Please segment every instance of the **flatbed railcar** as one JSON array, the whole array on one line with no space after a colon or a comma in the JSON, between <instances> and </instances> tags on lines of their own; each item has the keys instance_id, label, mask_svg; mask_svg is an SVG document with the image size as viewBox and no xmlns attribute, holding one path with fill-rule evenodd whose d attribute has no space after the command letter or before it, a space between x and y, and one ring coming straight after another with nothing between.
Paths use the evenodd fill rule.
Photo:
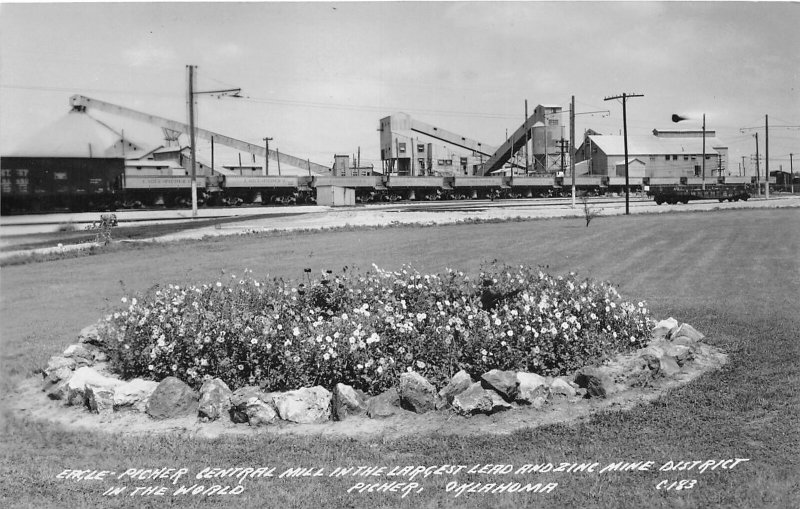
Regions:
<instances>
[{"instance_id":1,"label":"flatbed railcar","mask_svg":"<svg viewBox=\"0 0 800 509\"><path fill-rule=\"evenodd\" d=\"M681 203L685 204L695 200L711 200L715 199L721 202L727 201L731 202L748 200L751 196L751 184L734 178L731 182L726 182L724 177L716 181L706 182L696 178L692 179L683 177L679 179L678 183L666 183L662 182L646 186L646 193L655 200L656 204L676 204Z\"/></svg>"}]
</instances>

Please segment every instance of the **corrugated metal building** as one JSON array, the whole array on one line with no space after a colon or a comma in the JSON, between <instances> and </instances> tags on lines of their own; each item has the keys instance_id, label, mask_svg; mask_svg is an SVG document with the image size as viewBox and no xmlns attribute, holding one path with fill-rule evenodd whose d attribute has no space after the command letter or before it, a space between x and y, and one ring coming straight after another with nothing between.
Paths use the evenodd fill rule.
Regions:
<instances>
[{"instance_id":1,"label":"corrugated metal building","mask_svg":"<svg viewBox=\"0 0 800 509\"><path fill-rule=\"evenodd\" d=\"M629 169L634 159L643 164L643 171L637 171L642 177L701 177L703 162L703 144L702 131L653 130L653 135L643 136L628 136ZM586 135L583 143L578 149L576 155L576 174L582 174L608 176L624 176L624 137L615 135L599 135L590 131ZM728 149L722 141L716 137L714 131L706 130L705 147L705 177L724 175L727 164Z\"/></svg>"}]
</instances>

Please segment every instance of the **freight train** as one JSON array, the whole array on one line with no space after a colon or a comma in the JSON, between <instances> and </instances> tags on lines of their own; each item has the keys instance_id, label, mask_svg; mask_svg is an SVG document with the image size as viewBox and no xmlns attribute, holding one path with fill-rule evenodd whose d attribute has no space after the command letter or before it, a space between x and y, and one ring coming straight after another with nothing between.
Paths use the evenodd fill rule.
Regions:
<instances>
[{"instance_id":1,"label":"freight train","mask_svg":"<svg viewBox=\"0 0 800 509\"><path fill-rule=\"evenodd\" d=\"M196 179L198 191L198 203L205 206L274 205L316 204L318 189L334 187L354 189L356 203L413 201L488 199L510 199L571 196L572 178L554 175L522 176L414 176L378 175L357 177L335 176L280 176L198 175ZM105 211L131 208L174 207L190 207L191 177L183 175L138 175L120 161L103 167L74 163L53 167L52 162L2 158L2 215L68 210L73 211ZM752 177L717 177L705 180L682 177L673 179L640 177L628 179L630 193L645 193L659 203L685 203L692 199L745 200L749 198L753 183ZM624 192L625 177L581 176L574 179L577 194L597 196Z\"/></svg>"}]
</instances>

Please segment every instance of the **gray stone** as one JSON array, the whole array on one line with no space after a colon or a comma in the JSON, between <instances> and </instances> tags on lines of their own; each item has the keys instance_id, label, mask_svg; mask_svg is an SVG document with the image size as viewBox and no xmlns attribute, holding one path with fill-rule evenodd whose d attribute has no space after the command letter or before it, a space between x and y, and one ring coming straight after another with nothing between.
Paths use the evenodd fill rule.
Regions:
<instances>
[{"instance_id":1,"label":"gray stone","mask_svg":"<svg viewBox=\"0 0 800 509\"><path fill-rule=\"evenodd\" d=\"M171 376L162 380L150 397L146 405L146 413L151 417L155 419L165 419L193 415L197 415L198 405L198 394L186 384L177 378Z\"/></svg>"},{"instance_id":2,"label":"gray stone","mask_svg":"<svg viewBox=\"0 0 800 509\"><path fill-rule=\"evenodd\" d=\"M665 356L668 357L674 358L679 366L682 366L690 362L694 359L694 354L692 350L689 346L672 344L667 346L665 349Z\"/></svg>"},{"instance_id":3,"label":"gray stone","mask_svg":"<svg viewBox=\"0 0 800 509\"><path fill-rule=\"evenodd\" d=\"M61 356L52 356L48 361L47 366L43 370L44 377L48 377L51 373L55 371L63 368L67 368L71 371L77 367L77 362L73 359L67 357Z\"/></svg>"},{"instance_id":4,"label":"gray stone","mask_svg":"<svg viewBox=\"0 0 800 509\"><path fill-rule=\"evenodd\" d=\"M642 368L650 371L654 375L658 374L661 365L660 358L655 356L650 353L646 353L640 356L642 364Z\"/></svg>"},{"instance_id":5,"label":"gray stone","mask_svg":"<svg viewBox=\"0 0 800 509\"><path fill-rule=\"evenodd\" d=\"M519 384L516 372L494 369L481 375L481 380L484 387L495 391L508 401L514 401L519 391Z\"/></svg>"},{"instance_id":6,"label":"gray stone","mask_svg":"<svg viewBox=\"0 0 800 509\"><path fill-rule=\"evenodd\" d=\"M516 402L523 404L533 405L538 408L542 406L548 395L548 384L546 378L534 373L518 372L516 376L518 384L518 393L516 397Z\"/></svg>"},{"instance_id":7,"label":"gray stone","mask_svg":"<svg viewBox=\"0 0 800 509\"><path fill-rule=\"evenodd\" d=\"M679 325L678 321L671 317L664 320L659 321L654 328L652 332L653 338L658 339L664 338L668 337L670 331Z\"/></svg>"},{"instance_id":8,"label":"gray stone","mask_svg":"<svg viewBox=\"0 0 800 509\"><path fill-rule=\"evenodd\" d=\"M86 343L90 344L101 345L104 343L101 337L100 332L100 325L104 326L103 322L98 322L85 327L79 332L78 339L80 343Z\"/></svg>"},{"instance_id":9,"label":"gray stone","mask_svg":"<svg viewBox=\"0 0 800 509\"><path fill-rule=\"evenodd\" d=\"M71 376L73 372L71 368L65 366L52 370L45 376L42 388L43 391L49 391L62 381L67 379Z\"/></svg>"},{"instance_id":10,"label":"gray stone","mask_svg":"<svg viewBox=\"0 0 800 509\"><path fill-rule=\"evenodd\" d=\"M159 383L155 381L136 378L115 387L113 398L113 403L115 410L121 410L130 409L142 412L146 411L147 403L150 397L159 385Z\"/></svg>"},{"instance_id":11,"label":"gray stone","mask_svg":"<svg viewBox=\"0 0 800 509\"><path fill-rule=\"evenodd\" d=\"M272 403L271 398L265 398L261 396L252 396L243 405L243 412L250 426L254 426L267 425L277 421L279 417Z\"/></svg>"},{"instance_id":12,"label":"gray stone","mask_svg":"<svg viewBox=\"0 0 800 509\"><path fill-rule=\"evenodd\" d=\"M674 345L685 346L689 347L694 350L697 346L697 341L693 340L687 336L680 336L675 338L670 342Z\"/></svg>"},{"instance_id":13,"label":"gray stone","mask_svg":"<svg viewBox=\"0 0 800 509\"><path fill-rule=\"evenodd\" d=\"M437 409L451 405L454 397L461 393L472 385L473 382L471 377L465 370L461 370L453 376L447 386L440 390L438 394L439 399Z\"/></svg>"},{"instance_id":14,"label":"gray stone","mask_svg":"<svg viewBox=\"0 0 800 509\"><path fill-rule=\"evenodd\" d=\"M235 423L249 423L253 425L267 424L272 422L277 419L277 414L270 394L263 391L258 386L246 386L238 389L230 395L231 407L229 411L231 420ZM250 416L252 416L255 424L250 422Z\"/></svg>"},{"instance_id":15,"label":"gray stone","mask_svg":"<svg viewBox=\"0 0 800 509\"><path fill-rule=\"evenodd\" d=\"M231 407L231 398L232 392L224 381L218 378L213 378L204 382L200 390L200 398L198 408L199 418L210 421L216 420L227 413Z\"/></svg>"},{"instance_id":16,"label":"gray stone","mask_svg":"<svg viewBox=\"0 0 800 509\"><path fill-rule=\"evenodd\" d=\"M311 388L303 388L293 391L278 393L272 395L275 406L281 419L298 423L320 423L330 420L331 414L331 393L319 385Z\"/></svg>"},{"instance_id":17,"label":"gray stone","mask_svg":"<svg viewBox=\"0 0 800 509\"><path fill-rule=\"evenodd\" d=\"M367 416L374 419L379 418L386 418L395 415L400 409L400 400L398 392L396 388L391 388L384 392L367 400Z\"/></svg>"},{"instance_id":18,"label":"gray stone","mask_svg":"<svg viewBox=\"0 0 800 509\"><path fill-rule=\"evenodd\" d=\"M491 413L495 401L491 394L493 391L485 389L480 382L475 382L464 391L454 397L452 403L453 409L458 413L462 415L488 414Z\"/></svg>"},{"instance_id":19,"label":"gray stone","mask_svg":"<svg viewBox=\"0 0 800 509\"><path fill-rule=\"evenodd\" d=\"M493 390L488 390L492 403L490 413L491 414L511 409L514 405L505 400L505 398Z\"/></svg>"},{"instance_id":20,"label":"gray stone","mask_svg":"<svg viewBox=\"0 0 800 509\"><path fill-rule=\"evenodd\" d=\"M660 372L663 376L668 377L672 377L676 375L681 372L681 369L678 362L674 357L666 355L660 359Z\"/></svg>"},{"instance_id":21,"label":"gray stone","mask_svg":"<svg viewBox=\"0 0 800 509\"><path fill-rule=\"evenodd\" d=\"M91 412L101 414L112 413L114 410L114 388L104 387L87 384L85 388L86 403Z\"/></svg>"},{"instance_id":22,"label":"gray stone","mask_svg":"<svg viewBox=\"0 0 800 509\"><path fill-rule=\"evenodd\" d=\"M676 338L680 337L685 336L694 341L701 341L705 336L692 327L691 325L684 323L669 337Z\"/></svg>"},{"instance_id":23,"label":"gray stone","mask_svg":"<svg viewBox=\"0 0 800 509\"><path fill-rule=\"evenodd\" d=\"M418 413L424 413L435 409L436 403L436 391L435 387L416 371L401 373L398 388L398 392L401 408Z\"/></svg>"},{"instance_id":24,"label":"gray stone","mask_svg":"<svg viewBox=\"0 0 800 509\"><path fill-rule=\"evenodd\" d=\"M268 395L257 386L244 386L234 391L230 396L232 407L243 407L250 398L255 397L265 397ZM270 402L271 398L269 398Z\"/></svg>"},{"instance_id":25,"label":"gray stone","mask_svg":"<svg viewBox=\"0 0 800 509\"><path fill-rule=\"evenodd\" d=\"M566 378L562 377L556 377L551 381L550 386L550 392L551 396L556 397L564 397L571 398L576 396L576 390L569 382Z\"/></svg>"},{"instance_id":26,"label":"gray stone","mask_svg":"<svg viewBox=\"0 0 800 509\"><path fill-rule=\"evenodd\" d=\"M348 416L365 414L367 410L367 398L363 391L357 390L348 385L337 383L333 391L332 404L333 418L340 421L345 420Z\"/></svg>"},{"instance_id":27,"label":"gray stone","mask_svg":"<svg viewBox=\"0 0 800 509\"><path fill-rule=\"evenodd\" d=\"M84 366L79 368L72 373L72 375L58 383L55 387L48 392L48 396L52 399L62 400L67 405L77 405L84 406L86 402L86 386L91 385L101 388L111 389L124 383L119 379L102 375L93 368Z\"/></svg>"},{"instance_id":28,"label":"gray stone","mask_svg":"<svg viewBox=\"0 0 800 509\"><path fill-rule=\"evenodd\" d=\"M580 388L585 388L589 397L604 398L613 393L615 388L613 380L604 372L601 369L592 367L584 367L576 373L575 381Z\"/></svg>"}]
</instances>

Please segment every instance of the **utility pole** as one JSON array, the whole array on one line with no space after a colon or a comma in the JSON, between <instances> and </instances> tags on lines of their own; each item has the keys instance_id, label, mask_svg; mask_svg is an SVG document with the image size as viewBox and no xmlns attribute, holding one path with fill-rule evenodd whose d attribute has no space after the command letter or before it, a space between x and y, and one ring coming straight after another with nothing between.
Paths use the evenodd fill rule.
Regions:
<instances>
[{"instance_id":1,"label":"utility pole","mask_svg":"<svg viewBox=\"0 0 800 509\"><path fill-rule=\"evenodd\" d=\"M526 126L525 131L525 172L527 176L529 165L529 159L528 144L529 142L528 129ZM528 117L528 102L526 98L525 103L525 115L524 126L527 125Z\"/></svg>"},{"instance_id":2,"label":"utility pole","mask_svg":"<svg viewBox=\"0 0 800 509\"><path fill-rule=\"evenodd\" d=\"M239 97L240 88L232 89L205 91L195 91L196 66L192 65L187 65L187 93L189 124L190 151L191 165L191 190L192 212L192 219L197 218L197 187L196 174L197 170L196 153L195 105L194 104L195 96L202 94L212 94L220 96L233 92L233 97ZM240 168L241 170L241 154L239 154ZM212 139L212 153L213 151L213 137Z\"/></svg>"},{"instance_id":3,"label":"utility pole","mask_svg":"<svg viewBox=\"0 0 800 509\"><path fill-rule=\"evenodd\" d=\"M628 154L627 131L626 106L627 99L633 97L643 97L643 94L630 94L624 93L617 96L608 97L604 99L605 101L622 98L623 112L623 122L624 144L625 170L625 184L626 206L626 215L630 215L629 208L629 169Z\"/></svg>"},{"instance_id":4,"label":"utility pole","mask_svg":"<svg viewBox=\"0 0 800 509\"><path fill-rule=\"evenodd\" d=\"M746 175L745 157L746 156L742 156L742 163L741 167L740 176L745 175Z\"/></svg>"},{"instance_id":5,"label":"utility pole","mask_svg":"<svg viewBox=\"0 0 800 509\"><path fill-rule=\"evenodd\" d=\"M794 189L793 162L793 155L794 154L790 153L790 177L791 193L794 194Z\"/></svg>"},{"instance_id":6,"label":"utility pole","mask_svg":"<svg viewBox=\"0 0 800 509\"><path fill-rule=\"evenodd\" d=\"M195 123L194 100L194 75L195 65L187 65L188 74L187 95L188 103L190 139L191 179L191 192L192 214L192 219L196 219L197 215L197 192L196 169L196 140Z\"/></svg>"},{"instance_id":7,"label":"utility pole","mask_svg":"<svg viewBox=\"0 0 800 509\"><path fill-rule=\"evenodd\" d=\"M702 131L703 129L702 138L702 153L703 151L702 160L702 185L703 195L705 198L705 172L706 150L705 151L706 143L706 125L705 112L703 115L703 120Z\"/></svg>"},{"instance_id":8,"label":"utility pole","mask_svg":"<svg viewBox=\"0 0 800 509\"><path fill-rule=\"evenodd\" d=\"M758 148L758 132L754 133L756 144L756 167L757 185L758 193L760 196L760 189L761 191L760 184L760 160Z\"/></svg>"},{"instance_id":9,"label":"utility pole","mask_svg":"<svg viewBox=\"0 0 800 509\"><path fill-rule=\"evenodd\" d=\"M766 162L765 171L765 198L769 200L769 176L770 178L769 169L769 132L768 115L765 115L765 132L766 136L765 145L765 164Z\"/></svg>"},{"instance_id":10,"label":"utility pole","mask_svg":"<svg viewBox=\"0 0 800 509\"><path fill-rule=\"evenodd\" d=\"M278 174L279 176L281 175L280 162L280 158L279 151L276 147L276 157L278 169Z\"/></svg>"},{"instance_id":11,"label":"utility pole","mask_svg":"<svg viewBox=\"0 0 800 509\"><path fill-rule=\"evenodd\" d=\"M576 148L575 139L575 95L571 95L570 122L570 162L572 193L572 207L575 208L576 204L576 192L575 169L575 152Z\"/></svg>"},{"instance_id":12,"label":"utility pole","mask_svg":"<svg viewBox=\"0 0 800 509\"><path fill-rule=\"evenodd\" d=\"M273 138L271 137L266 137L262 139L265 141L265 171L264 175L269 177L269 141L273 140Z\"/></svg>"}]
</instances>

